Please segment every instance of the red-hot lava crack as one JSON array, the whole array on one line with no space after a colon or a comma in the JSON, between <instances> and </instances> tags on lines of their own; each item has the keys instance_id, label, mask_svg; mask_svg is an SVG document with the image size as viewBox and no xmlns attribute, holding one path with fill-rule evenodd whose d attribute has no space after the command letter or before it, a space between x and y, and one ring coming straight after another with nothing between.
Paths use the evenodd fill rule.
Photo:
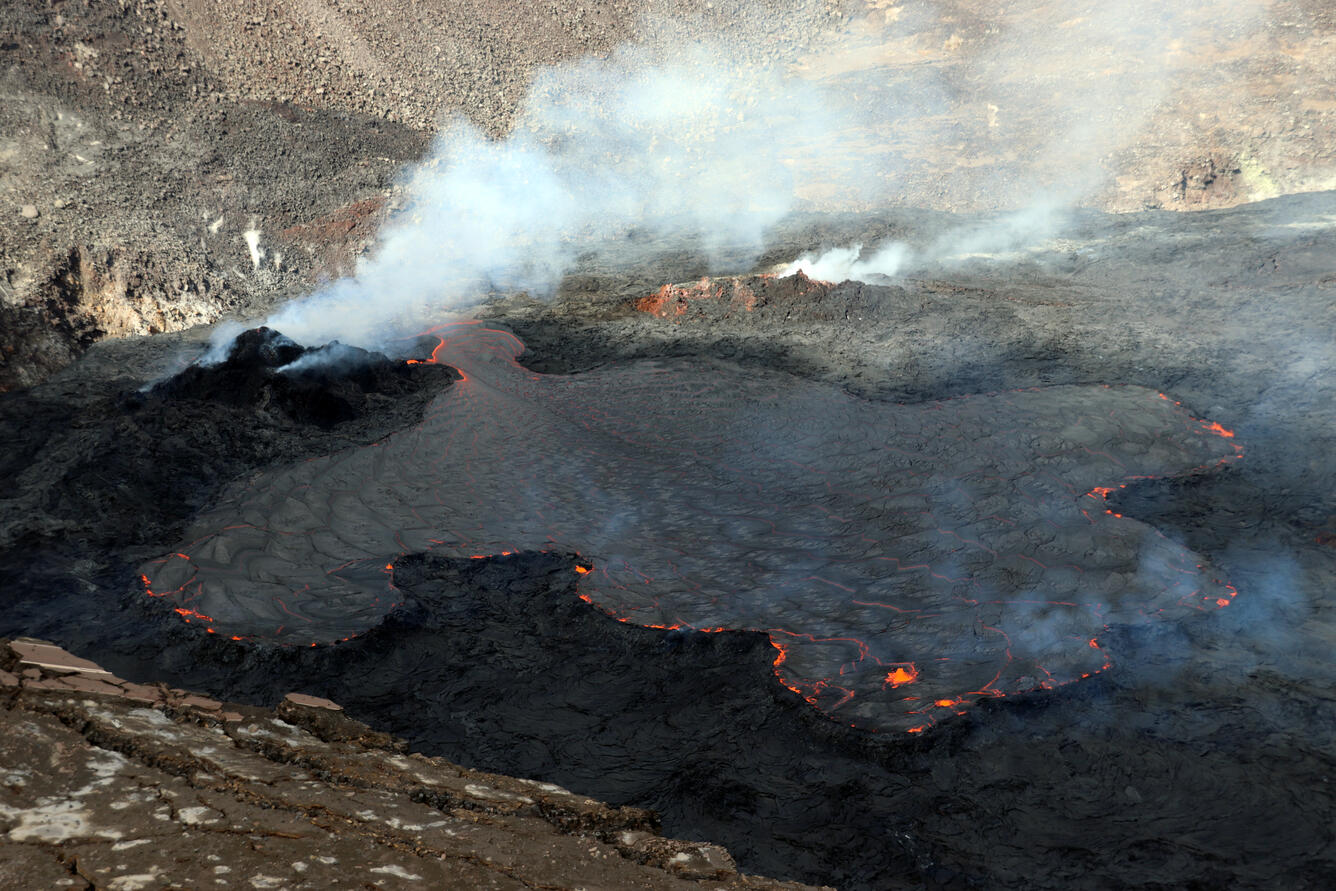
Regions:
<instances>
[{"instance_id":1,"label":"red-hot lava crack","mask_svg":"<svg viewBox=\"0 0 1336 891\"><path fill-rule=\"evenodd\" d=\"M983 698L1056 687L1104 670L1112 661L1099 639L1108 625L1157 621L1227 605L1235 594L1198 556L1140 521L1118 516L1104 503L1110 491L1136 480L1205 471L1242 455L1229 430L1192 417L1163 394L1135 387L1069 386L972 396L917 406L861 401L830 385L698 359L642 362L571 376L539 376L515 362L523 346L513 335L473 322L434 328L439 343L430 360L460 368L463 379L437 398L422 424L375 444L272 471L235 490L194 522L185 545L142 569L149 592L169 599L185 619L227 636L268 638L291 644L337 641L375 626L398 602L391 561L409 551L476 557L533 548L575 551L581 598L624 622L665 629L765 631L774 645L778 680L832 717L858 726L917 732Z\"/></svg>"}]
</instances>

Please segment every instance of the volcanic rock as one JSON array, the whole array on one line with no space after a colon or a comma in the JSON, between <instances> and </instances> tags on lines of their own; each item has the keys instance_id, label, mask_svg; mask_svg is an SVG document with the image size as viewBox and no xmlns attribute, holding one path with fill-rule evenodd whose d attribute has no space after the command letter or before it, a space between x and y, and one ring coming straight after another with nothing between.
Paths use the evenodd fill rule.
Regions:
<instances>
[{"instance_id":1,"label":"volcanic rock","mask_svg":"<svg viewBox=\"0 0 1336 891\"><path fill-rule=\"evenodd\" d=\"M450 368L426 362L411 364L343 346L306 350L269 331L244 337L230 360L211 366L191 365L178 375L135 368L140 354L135 344L106 344L105 376L92 386L50 387L42 397L10 397L0 418L0 473L21 483L0 497L0 544L24 554L23 582L10 578L11 606L48 587L28 572L44 573L40 566L65 563L54 553L115 540L119 543L151 540L165 528L176 528L227 480L256 467L370 442L421 416L424 406L456 376ZM285 359L311 357L313 367L280 373ZM78 495L47 497L68 483ZM79 565L96 574L102 557Z\"/></svg>"},{"instance_id":2,"label":"volcanic rock","mask_svg":"<svg viewBox=\"0 0 1336 891\"><path fill-rule=\"evenodd\" d=\"M0 886L20 888L209 886L224 877L262 887L309 888L423 882L423 887L688 888L801 890L810 887L739 874L727 852L714 845L661 838L654 813L632 808L613 808L553 785L468 770L441 759L406 753L403 743L317 705L289 697L281 713L215 701L166 687L152 704L126 694L129 683L52 645L31 639L0 643L0 685L9 691L0 706L0 760L6 773L0 801Z\"/></svg>"},{"instance_id":3,"label":"volcanic rock","mask_svg":"<svg viewBox=\"0 0 1336 891\"><path fill-rule=\"evenodd\" d=\"M261 327L241 333L231 345L224 361L217 364L195 364L153 388L152 396L167 399L191 399L233 406L251 406L262 412L298 424L312 424L325 429L362 416L375 401L400 397L420 388L425 379L458 374L448 369L421 362L393 361L384 355L334 342L315 348L304 348L272 329Z\"/></svg>"},{"instance_id":4,"label":"volcanic rock","mask_svg":"<svg viewBox=\"0 0 1336 891\"><path fill-rule=\"evenodd\" d=\"M493 136L509 131L536 69L653 38L658 29L721 41L735 57L794 64L844 93L897 108L891 124L865 140L892 148L897 203L948 210L992 209L1011 196L1027 202L1034 183L1080 162L1062 151L1035 151L1032 144L1087 114L1032 86L1066 82L1063 54L1009 52L1012 34L1063 33L1106 20L1096 5L1038 2L1013 7L970 0L943 16L929 3L787 1L779 7L682 1L657 22L644 0L617 3L385 2L364 6L248 0L239 4L184 4L150 0L114 4L73 0L62 5L12 2L0 26L10 99L0 111L11 189L41 213L32 220L15 213L0 218L0 278L13 311L0 318L0 390L31 386L72 361L98 340L206 324L231 311L251 315L352 267L352 258L372 245L377 225L403 196L400 169L423 156L442 116L456 111ZM1124 210L1153 206L1194 210L1329 187L1336 122L1330 77L1336 20L1327 2L1281 0L1263 6L1274 20L1251 30L1235 20L1175 36L1162 102L1139 140L1110 154L1097 205ZM70 251L119 254L114 273L143 275L136 288L104 302L65 281ZM1121 83L1117 73L1137 74L1133 48L1100 45L1099 83ZM242 232L252 227L286 244L282 261L251 266ZM942 103L940 82L969 83L958 102ZM1024 58L1027 71L1006 70L1005 60ZM1236 4L1243 19L1260 4Z\"/></svg>"},{"instance_id":5,"label":"volcanic rock","mask_svg":"<svg viewBox=\"0 0 1336 891\"><path fill-rule=\"evenodd\" d=\"M782 277L771 274L710 278L705 277L696 282L664 285L654 294L632 300L631 305L636 311L676 323L712 324L754 313L758 324L780 320L809 322L836 322L857 321L875 316L878 305L888 300L903 299L908 295L903 287L883 285L868 289L859 282L834 283L812 279L799 271Z\"/></svg>"},{"instance_id":6,"label":"volcanic rock","mask_svg":"<svg viewBox=\"0 0 1336 891\"><path fill-rule=\"evenodd\" d=\"M35 389L0 399L0 475L17 483L0 495L5 631L53 638L141 683L134 693L152 702L162 681L225 701L272 703L287 689L332 699L378 729L419 736L422 748L468 765L555 782L602 800L656 809L674 834L719 841L749 870L856 888L973 881L979 887L1235 886L1325 889L1330 886L1333 809L1322 783L1332 772L1333 552L1316 538L1331 531L1332 385L1326 350L1336 340L1330 286L1332 195L1307 195L1224 212L1087 217L1080 244L1022 264L981 261L950 277L861 287L860 303L819 297L824 307L864 306L860 324L804 321L799 300L690 325L636 311L629 302L704 273L674 259L670 269L604 270L554 303L510 303L491 310L524 339L526 367L568 374L642 359L753 366L836 383L862 399L914 403L1006 389L1111 383L1150 387L1235 431L1248 456L1225 471L1174 482L1138 481L1102 502L1206 556L1240 592L1229 608L1143 629L1111 629L1101 643L1125 655L1113 671L1055 690L983 703L915 738L867 735L823 718L773 678L774 652L761 634L669 631L623 625L579 600L575 569L546 554L474 560L412 587L417 604L366 636L333 646L277 648L211 635L145 596L134 568L178 544L189 517L256 470L368 443L421 420L432 387L327 429L208 400L147 398L128 413L124 394L171 373L185 348L182 335L98 343L80 363ZM905 237L901 214L874 224L850 220L778 241L776 265L819 243ZM424 666L460 685L428 713L419 703L437 697ZM908 213L929 242L956 220ZM394 578L411 584L412 558L402 558ZM435 639L451 663L418 645ZM512 468L507 481L546 470ZM601 511L583 488L574 500ZM1131 809L1129 785L1144 799Z\"/></svg>"}]
</instances>

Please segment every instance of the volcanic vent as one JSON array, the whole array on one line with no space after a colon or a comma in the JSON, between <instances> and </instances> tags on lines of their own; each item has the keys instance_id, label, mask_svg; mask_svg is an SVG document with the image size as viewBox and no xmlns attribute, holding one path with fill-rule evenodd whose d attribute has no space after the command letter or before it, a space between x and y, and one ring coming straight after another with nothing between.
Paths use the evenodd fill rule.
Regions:
<instances>
[{"instance_id":1,"label":"volcanic vent","mask_svg":"<svg viewBox=\"0 0 1336 891\"><path fill-rule=\"evenodd\" d=\"M771 636L778 679L836 719L875 729L919 730L979 699L1058 685L1100 671L1110 659L1098 638L1108 624L1142 622L1228 605L1234 593L1198 556L1143 524L1110 512L1106 493L1130 480L1205 470L1241 455L1228 431L1192 417L1164 395L1137 387L1069 386L982 395L915 406L862 401L826 384L699 359L637 362L572 376L537 375L516 363L523 346L512 334L471 322L438 328L433 361L458 367L464 379L437 398L421 424L378 443L277 470L238 485L193 524L179 550L142 567L148 592L214 633L306 645L343 639L374 626L394 609L393 560L410 551L476 557L526 549L567 550L582 555L581 597L623 621L657 627L757 629Z\"/></svg>"},{"instance_id":2,"label":"volcanic vent","mask_svg":"<svg viewBox=\"0 0 1336 891\"><path fill-rule=\"evenodd\" d=\"M315 349L303 347L271 328L262 327L242 332L230 345L222 362L194 364L152 388L155 398L198 400L236 406L254 406L278 422L327 428L361 417L377 401L400 397L421 387L425 378L453 373L447 366L427 372L419 361L393 361L387 356L334 342Z\"/></svg>"}]
</instances>

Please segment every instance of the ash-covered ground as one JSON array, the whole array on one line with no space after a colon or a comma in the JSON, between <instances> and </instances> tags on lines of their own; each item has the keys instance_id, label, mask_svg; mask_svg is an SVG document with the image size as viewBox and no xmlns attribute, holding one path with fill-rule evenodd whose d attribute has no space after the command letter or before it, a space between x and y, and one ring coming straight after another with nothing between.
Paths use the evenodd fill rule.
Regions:
<instances>
[{"instance_id":1,"label":"ash-covered ground","mask_svg":"<svg viewBox=\"0 0 1336 891\"><path fill-rule=\"evenodd\" d=\"M1158 422L1107 395L1144 387L1156 410L1220 425L1243 457L1216 467L1189 460L1114 489L1096 504L1202 563L1238 593L1222 607L1110 622L1097 635L1110 667L1076 682L1000 698L985 695L919 734L847 726L784 685L766 633L655 629L619 621L586 601L579 541L518 542L517 553L477 560L407 542L389 555L399 604L352 641L311 648L211 633L143 590L141 567L179 548L200 510L228 511L228 499L309 459L382 451L465 390L427 364L389 398L366 396L343 420L323 428L284 410L280 390L259 386L253 403L221 404L215 392L138 392L205 347L202 335L106 343L41 387L5 397L0 416L15 486L4 503L4 634L38 634L85 653L131 680L162 680L236 701L270 703L289 688L337 699L357 718L468 766L552 781L607 801L655 808L670 835L722 842L748 871L850 887L1329 887L1333 876L1333 599L1336 557L1331 455L1336 315L1331 297L1336 196L1325 193L1200 214L1084 215L1066 240L1023 254L976 257L951 269L874 286L757 278L716 288L690 285L698 274L743 273L665 244L656 261L622 269L608 263L567 279L555 303L500 299L479 310L490 328L513 330L527 348L520 365L575 390L648 367L684 367L713 383L767 380L780 395L830 391L875 416L912 417L957 396L965 407L1026 387L1091 406L1154 427ZM805 218L782 225L759 269L823 247L892 237L919 244L978 219L910 212L880 217ZM635 423L653 430L654 401L637 385ZM489 463L497 491L533 470ZM440 434L467 442L470 416L461 413Z\"/></svg>"}]
</instances>

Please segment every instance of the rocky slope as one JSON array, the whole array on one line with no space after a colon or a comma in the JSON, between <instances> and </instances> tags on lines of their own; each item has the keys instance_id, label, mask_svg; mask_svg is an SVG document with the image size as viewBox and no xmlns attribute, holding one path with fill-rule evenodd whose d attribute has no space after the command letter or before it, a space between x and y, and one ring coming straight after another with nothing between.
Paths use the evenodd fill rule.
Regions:
<instances>
[{"instance_id":1,"label":"rocky slope","mask_svg":"<svg viewBox=\"0 0 1336 891\"><path fill-rule=\"evenodd\" d=\"M169 687L133 684L43 641L22 639L0 643L0 748L4 785L0 793L0 886L129 890L172 887L338 888L359 887L803 889L807 886L740 875L722 847L661 838L654 813L633 808L614 808L546 783L487 774L408 752L404 743L345 717L337 703L292 693L274 711L230 704Z\"/></svg>"},{"instance_id":2,"label":"rocky slope","mask_svg":"<svg viewBox=\"0 0 1336 891\"><path fill-rule=\"evenodd\" d=\"M1336 187L1336 8L1324 0L1277 0L1167 7L1133 2L1029 2L1001 5L962 0L942 4L876 0L854 16L838 41L806 53L800 63L807 76L900 105L895 114L873 119L860 151L887 159L870 171L864 189L899 205L957 211L1014 208L1045 201L1070 202L1118 212L1155 208L1187 210L1230 206L1291 193Z\"/></svg>"},{"instance_id":3,"label":"rocky slope","mask_svg":"<svg viewBox=\"0 0 1336 891\"><path fill-rule=\"evenodd\" d=\"M568 7L542 14L505 4L429 4L419 16L386 5L342 11L337 4L213 4L158 1L47 3L8 2L0 19L0 76L8 98L0 112L0 178L7 194L0 225L0 390L29 385L66 363L98 339L176 330L233 313L253 313L320 280L349 271L353 257L367 245L393 196L396 173L425 150L440 113L462 109L486 130L503 130L528 71L535 65L605 48L623 36L618 15L586 20Z\"/></svg>"},{"instance_id":4,"label":"rocky slope","mask_svg":"<svg viewBox=\"0 0 1336 891\"><path fill-rule=\"evenodd\" d=\"M803 197L817 207L896 204L966 211L1024 204L1038 191L1110 209L1218 207L1285 193L1332 187L1336 120L1331 5L1321 0L1261 0L1220 21L1185 12L1146 26L1152 66L1140 41L1100 41L1109 16L1102 5L891 2L880 0L774 0L762 7L738 2L452 3L247 2L221 5L179 0L43 3L8 0L0 17L0 77L7 99L0 111L0 178L8 197L0 212L0 390L32 385L100 339L177 330L229 314L256 315L275 302L345 272L372 243L378 223L403 200L395 183L403 166L422 157L443 115L459 113L493 136L507 133L535 69L639 40L661 48L666 58L705 35L724 44L733 60L777 64L854 100L865 126L822 160L866 171L855 188L815 189ZM1098 42L1108 56L1087 80L1066 78L1077 59L1052 34L1070 34L1072 47Z\"/></svg>"}]
</instances>

